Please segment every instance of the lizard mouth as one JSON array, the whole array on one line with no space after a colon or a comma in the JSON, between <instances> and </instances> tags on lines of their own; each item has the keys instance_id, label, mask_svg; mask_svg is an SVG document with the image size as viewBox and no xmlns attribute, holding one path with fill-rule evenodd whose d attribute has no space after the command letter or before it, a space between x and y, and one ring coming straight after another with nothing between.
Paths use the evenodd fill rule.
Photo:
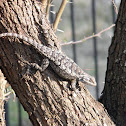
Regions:
<instances>
[{"instance_id":1,"label":"lizard mouth","mask_svg":"<svg viewBox=\"0 0 126 126\"><path fill-rule=\"evenodd\" d=\"M90 77L92 78L81 78L80 81L88 85L92 86L96 86L97 85L94 77Z\"/></svg>"}]
</instances>

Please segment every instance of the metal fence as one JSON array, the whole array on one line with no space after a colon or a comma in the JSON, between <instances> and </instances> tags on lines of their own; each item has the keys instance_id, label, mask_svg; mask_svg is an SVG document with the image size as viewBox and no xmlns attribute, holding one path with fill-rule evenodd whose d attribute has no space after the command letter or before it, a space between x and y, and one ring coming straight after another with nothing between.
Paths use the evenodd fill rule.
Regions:
<instances>
[{"instance_id":1,"label":"metal fence","mask_svg":"<svg viewBox=\"0 0 126 126\"><path fill-rule=\"evenodd\" d=\"M97 100L99 97L100 92L99 87L100 86L99 79L99 71L98 54L98 48L97 50L98 46L97 39L96 37L92 39L93 45L93 51L94 49L93 53L95 55L91 58L94 58L94 62L95 76L97 83L97 87L95 88L96 96L95 96ZM71 3L69 7L70 7L70 18L71 30L72 38L70 38L74 41L76 41L76 33L75 22L76 24L74 17L75 19L75 6L74 2L75 2L74 0L70 0ZM92 0L90 7L92 8L90 8L91 10L91 14L89 14L92 18L92 33L97 33L97 29L96 24L97 20L96 15L97 15L96 10L96 2L97 2L96 0ZM16 126L23 126L22 119L23 121L22 116L22 112L21 105L18 101L17 104L17 109L18 107L17 112L17 122ZM12 126L12 124L10 124L10 111L14 111L9 109L9 104L7 103L5 103L5 111L6 115L5 113L6 125L8 126ZM72 48L73 58L75 62L79 62L77 60L77 50L76 45L72 45ZM116 19L116 17L113 5L112 3L111 9L112 21L110 22L114 23ZM54 17L52 13L50 17L50 22L53 22L54 21ZM51 11L55 10L53 9L55 8L51 7Z\"/></svg>"}]
</instances>

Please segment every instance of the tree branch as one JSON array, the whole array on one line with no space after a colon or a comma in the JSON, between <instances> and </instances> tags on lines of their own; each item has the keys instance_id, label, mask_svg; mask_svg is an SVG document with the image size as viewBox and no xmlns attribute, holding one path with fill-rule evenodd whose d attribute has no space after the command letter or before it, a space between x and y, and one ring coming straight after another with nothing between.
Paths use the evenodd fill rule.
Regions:
<instances>
[{"instance_id":1,"label":"tree branch","mask_svg":"<svg viewBox=\"0 0 126 126\"><path fill-rule=\"evenodd\" d=\"M118 10L114 0L111 0L115 10L116 16L118 14Z\"/></svg>"},{"instance_id":2,"label":"tree branch","mask_svg":"<svg viewBox=\"0 0 126 126\"><path fill-rule=\"evenodd\" d=\"M61 43L62 46L67 45L74 44L78 44L83 42L89 39L96 37L100 37L102 33L103 33L109 30L116 25L114 24L112 24L112 25L105 29L96 34L93 35L82 39L74 42L74 41L67 42L63 43Z\"/></svg>"},{"instance_id":3,"label":"tree branch","mask_svg":"<svg viewBox=\"0 0 126 126\"><path fill-rule=\"evenodd\" d=\"M62 2L57 14L54 22L53 27L53 28L55 32L57 28L61 18L61 16L63 12L67 2L67 0L62 0Z\"/></svg>"},{"instance_id":4,"label":"tree branch","mask_svg":"<svg viewBox=\"0 0 126 126\"><path fill-rule=\"evenodd\" d=\"M41 0L42 8L45 12L47 5L47 1L49 0Z\"/></svg>"},{"instance_id":5,"label":"tree branch","mask_svg":"<svg viewBox=\"0 0 126 126\"><path fill-rule=\"evenodd\" d=\"M48 18L50 6L51 0L48 0L46 10L46 15Z\"/></svg>"}]
</instances>

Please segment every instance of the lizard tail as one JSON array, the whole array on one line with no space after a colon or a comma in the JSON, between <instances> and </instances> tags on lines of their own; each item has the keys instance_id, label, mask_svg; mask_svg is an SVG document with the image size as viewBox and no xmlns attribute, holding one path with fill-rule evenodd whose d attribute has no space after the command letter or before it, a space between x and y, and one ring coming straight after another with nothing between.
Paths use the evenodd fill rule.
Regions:
<instances>
[{"instance_id":1,"label":"lizard tail","mask_svg":"<svg viewBox=\"0 0 126 126\"><path fill-rule=\"evenodd\" d=\"M29 44L36 48L41 54L51 59L52 59L52 56L48 55L48 53L51 53L51 49L47 47L40 43L39 43L34 39L32 39L23 35L22 35L15 33L2 33L1 35L0 33L0 37L13 37L18 38L24 41L25 41ZM47 54L47 49L49 51Z\"/></svg>"}]
</instances>

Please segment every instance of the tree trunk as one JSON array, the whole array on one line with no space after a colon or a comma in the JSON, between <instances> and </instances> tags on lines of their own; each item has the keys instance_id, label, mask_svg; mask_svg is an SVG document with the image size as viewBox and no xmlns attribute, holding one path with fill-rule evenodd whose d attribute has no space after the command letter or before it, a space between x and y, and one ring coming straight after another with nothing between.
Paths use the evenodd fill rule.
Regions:
<instances>
[{"instance_id":1,"label":"tree trunk","mask_svg":"<svg viewBox=\"0 0 126 126\"><path fill-rule=\"evenodd\" d=\"M1 71L0 69L0 126L5 126L5 115L4 108L5 94L5 89L7 82L4 77L2 72Z\"/></svg>"},{"instance_id":2,"label":"tree trunk","mask_svg":"<svg viewBox=\"0 0 126 126\"><path fill-rule=\"evenodd\" d=\"M102 104L94 100L90 94L85 86L81 83L79 83L80 88L81 86L80 92L77 88L76 92L70 90L69 86L67 86L71 83L67 81L60 77L54 72L50 66L42 73L38 70L30 69L28 73L28 63L33 63L36 63L40 65L43 58L34 48L26 44L22 44L22 41L16 38L10 37L12 38L0 38L0 52L1 68L4 74L8 80L20 101L26 111L29 115L29 117L32 122L34 126L42 126L51 125L58 126L62 125L66 126L66 125L70 126L75 125L79 126L82 125L91 125L95 126L100 125L107 125L111 126L114 125ZM10 0L9 2L6 0L0 0L0 32L13 32L21 34L35 39L38 43L42 43L48 46L54 47L60 49L59 43L57 38L53 32L44 13L44 10L40 9L40 5L42 7L39 2L32 0ZM22 61L24 60L28 62L27 63Z\"/></svg>"},{"instance_id":3,"label":"tree trunk","mask_svg":"<svg viewBox=\"0 0 126 126\"><path fill-rule=\"evenodd\" d=\"M107 69L105 82L105 86L103 92L103 94L100 100L105 106L109 113L113 118L113 119L117 125L118 126L126 126L126 0L122 0L120 6L118 17L116 23L116 25L113 39L111 45L109 49L109 53L108 60Z\"/></svg>"}]
</instances>

